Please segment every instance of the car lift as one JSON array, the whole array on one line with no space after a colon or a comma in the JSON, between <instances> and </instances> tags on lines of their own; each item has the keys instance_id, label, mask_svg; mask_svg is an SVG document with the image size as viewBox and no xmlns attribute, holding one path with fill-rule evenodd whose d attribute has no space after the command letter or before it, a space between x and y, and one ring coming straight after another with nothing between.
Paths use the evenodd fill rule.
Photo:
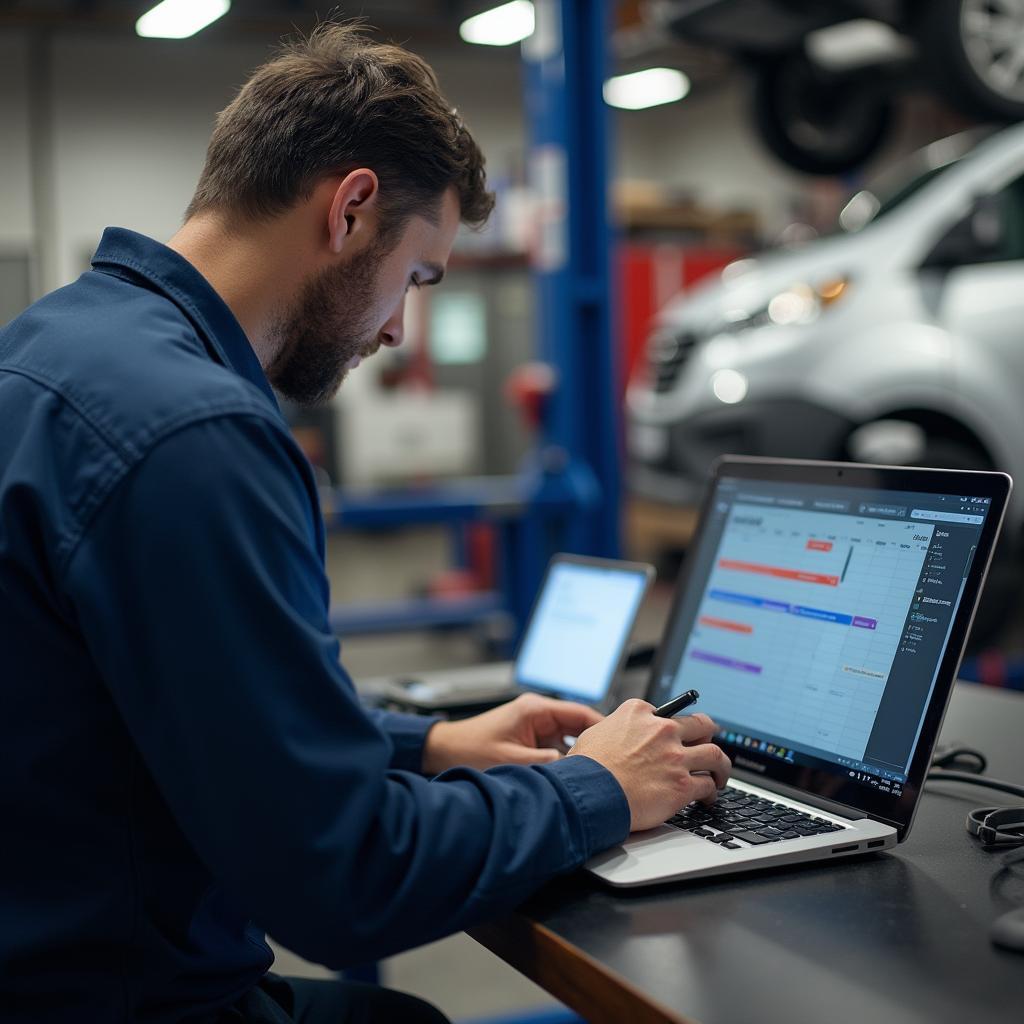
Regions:
<instances>
[{"instance_id":1,"label":"car lift","mask_svg":"<svg viewBox=\"0 0 1024 1024\"><path fill-rule=\"evenodd\" d=\"M498 527L501 557L498 590L463 597L423 598L377 605L340 606L332 610L331 626L341 636L458 625L467 626L511 616L516 639L552 554L559 550L617 558L620 544L620 418L617 353L612 343L608 177L608 114L602 93L611 25L607 0L535 0L536 29L523 44L527 112L531 131L529 169L537 210L537 238L532 260L538 301L538 357L552 369L553 387L544 408L537 445L517 475L474 478L422 488L365 492L342 489L333 492L324 513L328 530L385 528L411 524L488 522Z\"/></svg>"}]
</instances>

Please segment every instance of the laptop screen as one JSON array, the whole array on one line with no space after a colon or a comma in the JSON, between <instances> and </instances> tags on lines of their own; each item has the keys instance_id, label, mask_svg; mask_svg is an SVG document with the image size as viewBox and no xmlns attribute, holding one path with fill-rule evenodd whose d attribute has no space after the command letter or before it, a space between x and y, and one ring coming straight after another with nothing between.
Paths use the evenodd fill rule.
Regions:
<instances>
[{"instance_id":1,"label":"laptop screen","mask_svg":"<svg viewBox=\"0 0 1024 1024\"><path fill-rule=\"evenodd\" d=\"M892 797L902 797L979 543L994 504L990 484L975 493L942 493L729 476L727 465L717 480L684 591L679 594L653 683L655 704L691 687L700 691L699 709L711 715L721 728L718 740L737 762L774 776L772 764L818 769ZM964 479L983 474L956 474L962 487Z\"/></svg>"},{"instance_id":2,"label":"laptop screen","mask_svg":"<svg viewBox=\"0 0 1024 1024\"><path fill-rule=\"evenodd\" d=\"M551 563L516 659L515 680L519 685L594 704L605 697L619 666L641 602L649 584L651 570L647 566L631 563L558 557Z\"/></svg>"}]
</instances>

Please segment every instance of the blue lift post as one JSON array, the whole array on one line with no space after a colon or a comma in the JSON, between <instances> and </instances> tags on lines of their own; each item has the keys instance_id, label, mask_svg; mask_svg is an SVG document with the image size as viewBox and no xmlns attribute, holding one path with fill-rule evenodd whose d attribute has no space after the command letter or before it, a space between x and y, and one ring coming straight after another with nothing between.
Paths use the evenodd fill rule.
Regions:
<instances>
[{"instance_id":1,"label":"blue lift post","mask_svg":"<svg viewBox=\"0 0 1024 1024\"><path fill-rule=\"evenodd\" d=\"M523 43L527 114L532 133L529 163L532 190L538 202L540 229L534 260L537 295L539 354L557 371L557 390L541 451L550 462L556 451L568 458L564 472L587 514L574 518L561 541L579 553L617 557L619 550L620 437L619 362L612 338L611 237L608 194L609 118L602 92L606 73L606 43L611 27L607 0L541 0L535 3L537 31Z\"/></svg>"},{"instance_id":2,"label":"blue lift post","mask_svg":"<svg viewBox=\"0 0 1024 1024\"><path fill-rule=\"evenodd\" d=\"M505 609L520 630L552 554L560 550L611 557L620 553L620 401L618 354L613 346L608 183L609 117L602 93L611 25L608 0L535 0L536 31L523 45L526 106L530 128L530 177L538 203L539 229L534 264L538 303L538 357L555 370L556 387L548 402L538 444L517 476L482 478L400 492L354 493L339 490L325 516L328 528L376 528L410 523L490 521L500 529L501 594L476 595L463 601L415 601L376 607L338 608L332 614L332 626L341 634L474 622Z\"/></svg>"},{"instance_id":3,"label":"blue lift post","mask_svg":"<svg viewBox=\"0 0 1024 1024\"><path fill-rule=\"evenodd\" d=\"M534 266L537 294L539 357L555 369L556 383L539 448L531 458L542 490L560 490L571 495L576 509L565 518L544 517L537 505L530 509L505 546L506 578L514 582L513 605L525 615L550 555L559 549L614 558L620 554L620 420L617 354L612 339L611 234L609 224L609 116L603 97L611 23L608 0L538 0L535 4L535 32L523 44L526 106L531 135L528 169L537 212Z\"/></svg>"}]
</instances>

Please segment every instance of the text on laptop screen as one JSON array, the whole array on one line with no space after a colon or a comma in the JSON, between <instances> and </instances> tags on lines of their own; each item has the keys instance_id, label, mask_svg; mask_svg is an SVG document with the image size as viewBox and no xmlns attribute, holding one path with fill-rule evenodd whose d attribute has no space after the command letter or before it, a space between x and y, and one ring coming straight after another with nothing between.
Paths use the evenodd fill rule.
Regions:
<instances>
[{"instance_id":1,"label":"text on laptop screen","mask_svg":"<svg viewBox=\"0 0 1024 1024\"><path fill-rule=\"evenodd\" d=\"M551 567L516 661L516 682L523 686L546 690L584 701L595 702L603 698L611 682L647 584L645 572L571 562L556 562Z\"/></svg>"},{"instance_id":2,"label":"text on laptop screen","mask_svg":"<svg viewBox=\"0 0 1024 1024\"><path fill-rule=\"evenodd\" d=\"M954 618L991 499L971 496L879 491L722 477L719 481L692 574L665 639L669 646L655 690L659 701L692 687L701 692L699 708L718 722L723 740L781 759L869 777L881 790L898 795L906 778Z\"/></svg>"}]
</instances>

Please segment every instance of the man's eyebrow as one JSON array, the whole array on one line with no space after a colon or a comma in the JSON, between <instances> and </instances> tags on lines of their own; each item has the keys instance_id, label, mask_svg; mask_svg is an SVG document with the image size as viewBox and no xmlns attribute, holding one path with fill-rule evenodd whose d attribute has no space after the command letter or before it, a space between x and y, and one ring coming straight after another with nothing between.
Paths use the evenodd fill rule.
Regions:
<instances>
[{"instance_id":1,"label":"man's eyebrow","mask_svg":"<svg viewBox=\"0 0 1024 1024\"><path fill-rule=\"evenodd\" d=\"M445 268L438 263L428 262L423 264L426 270L430 272L431 276L425 279L421 279L418 283L422 286L431 286L439 284L445 276Z\"/></svg>"}]
</instances>

